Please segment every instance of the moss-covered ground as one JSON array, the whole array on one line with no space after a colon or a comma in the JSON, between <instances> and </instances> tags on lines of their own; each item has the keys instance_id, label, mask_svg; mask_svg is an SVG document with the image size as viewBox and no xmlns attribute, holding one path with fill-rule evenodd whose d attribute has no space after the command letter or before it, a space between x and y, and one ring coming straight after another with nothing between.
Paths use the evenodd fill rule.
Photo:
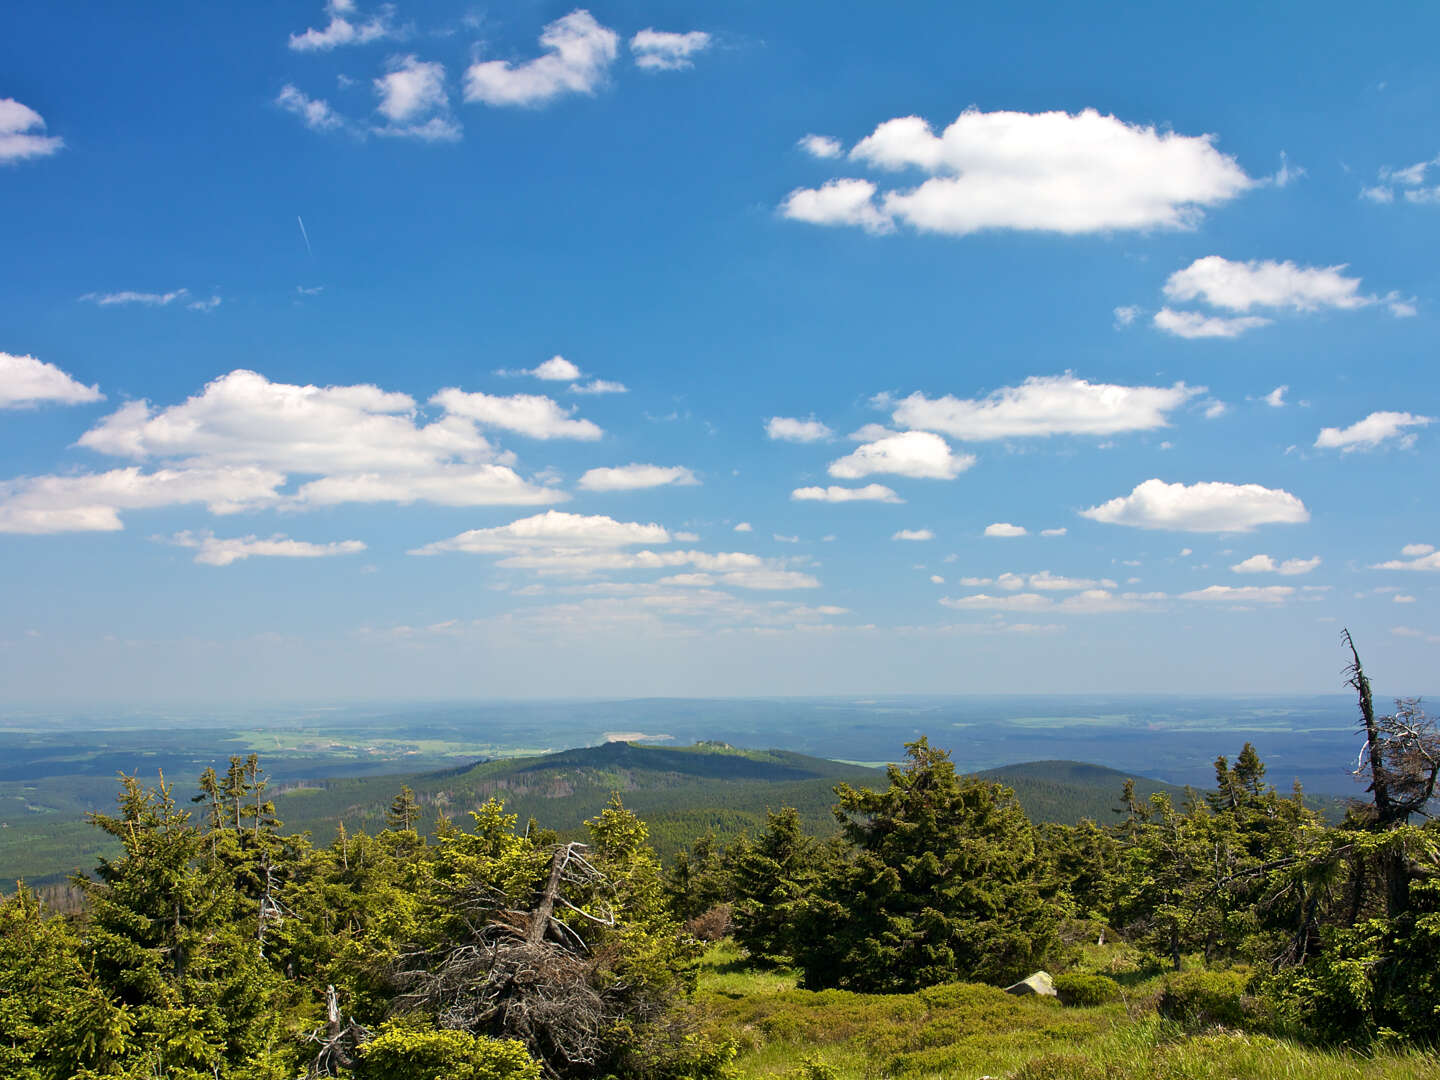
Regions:
<instances>
[{"instance_id":1,"label":"moss-covered ground","mask_svg":"<svg viewBox=\"0 0 1440 1080\"><path fill-rule=\"evenodd\" d=\"M876 1080L883 1078L947 1078L1010 1080L1407 1080L1440 1078L1440 1057L1417 1051L1363 1055L1315 1048L1290 1040L1219 1028L1187 1030L1160 1018L1154 1009L1165 976L1126 969L1126 958L1120 949L1087 949L1081 968L1117 974L1124 988L1123 1000L1094 1007L1068 1007L1053 999L1018 998L986 985L952 984L901 996L798 990L794 972L755 970L738 947L724 941L712 947L702 962L697 1002L707 1030L738 1045L737 1070L744 1078L783 1077L787 1080Z\"/></svg>"}]
</instances>

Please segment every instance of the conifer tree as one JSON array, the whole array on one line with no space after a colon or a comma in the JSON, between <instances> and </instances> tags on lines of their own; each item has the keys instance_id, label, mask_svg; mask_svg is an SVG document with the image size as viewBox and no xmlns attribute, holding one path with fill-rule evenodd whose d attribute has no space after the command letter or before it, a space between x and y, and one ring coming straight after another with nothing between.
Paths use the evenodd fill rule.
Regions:
<instances>
[{"instance_id":1,"label":"conifer tree","mask_svg":"<svg viewBox=\"0 0 1440 1080\"><path fill-rule=\"evenodd\" d=\"M852 857L829 869L814 899L806 904L794 951L808 987L830 986L869 991L906 991L955 979L1007 983L1043 965L1057 946L1057 925L1063 906L1031 825L1008 787L958 776L948 755L922 739L906 744L908 763L888 768L889 788L880 792L839 785L836 813Z\"/></svg>"}]
</instances>

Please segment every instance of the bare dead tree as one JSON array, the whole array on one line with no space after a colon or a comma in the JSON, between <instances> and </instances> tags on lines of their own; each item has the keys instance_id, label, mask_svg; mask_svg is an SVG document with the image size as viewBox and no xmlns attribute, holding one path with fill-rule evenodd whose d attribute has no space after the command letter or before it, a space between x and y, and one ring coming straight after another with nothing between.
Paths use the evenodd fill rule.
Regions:
<instances>
[{"instance_id":1,"label":"bare dead tree","mask_svg":"<svg viewBox=\"0 0 1440 1080\"><path fill-rule=\"evenodd\" d=\"M1376 716L1371 687L1348 629L1341 638L1350 651L1353 662L1346 668L1347 684L1357 692L1365 742L1355 769L1356 775L1369 781L1366 790L1372 795L1372 803L1359 809L1361 819L1375 831L1395 830L1407 825L1413 815L1428 816L1428 807L1435 796L1437 777L1440 773L1440 733L1424 712L1419 699L1397 699L1394 715ZM1377 856L1385 889L1386 912L1392 919L1409 910L1409 885L1422 870L1413 863L1399 842ZM1363 875L1359 875L1354 888L1363 890Z\"/></svg>"},{"instance_id":2,"label":"bare dead tree","mask_svg":"<svg viewBox=\"0 0 1440 1080\"><path fill-rule=\"evenodd\" d=\"M403 955L393 977L402 990L392 1006L396 1012L421 1010L432 1013L441 1027L521 1040L543 1061L549 1073L584 1071L599 1064L605 1051L604 1036L619 1016L613 995L624 987L607 984L602 956L592 955L578 927L582 921L613 928L617 916L604 897L614 894L609 882L587 857L587 845L569 842L553 849L547 876L527 909L508 906L489 883L471 883L456 900L454 909L466 933L442 947ZM567 898L567 894L589 898L589 910Z\"/></svg>"},{"instance_id":3,"label":"bare dead tree","mask_svg":"<svg viewBox=\"0 0 1440 1080\"><path fill-rule=\"evenodd\" d=\"M325 1026L307 1037L309 1041L318 1044L319 1048L307 1071L310 1080L339 1075L337 1070L354 1068L359 1047L369 1040L371 1032L351 1019L342 1024L338 995L334 986L330 984L327 988L326 1019Z\"/></svg>"}]
</instances>

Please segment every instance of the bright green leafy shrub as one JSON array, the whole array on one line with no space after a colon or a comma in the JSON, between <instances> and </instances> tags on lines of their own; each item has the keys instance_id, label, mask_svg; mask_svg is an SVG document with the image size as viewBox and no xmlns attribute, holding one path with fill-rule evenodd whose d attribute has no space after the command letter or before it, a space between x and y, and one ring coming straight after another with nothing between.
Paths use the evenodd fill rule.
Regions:
<instances>
[{"instance_id":1,"label":"bright green leafy shrub","mask_svg":"<svg viewBox=\"0 0 1440 1080\"><path fill-rule=\"evenodd\" d=\"M522 1044L511 1040L499 1040L452 1030L441 1031L388 1024L383 1033L363 1047L361 1076L366 1080L540 1080L540 1064L528 1054Z\"/></svg>"},{"instance_id":2,"label":"bright green leafy shrub","mask_svg":"<svg viewBox=\"0 0 1440 1080\"><path fill-rule=\"evenodd\" d=\"M1241 972L1196 970L1174 974L1167 982L1157 1005L1160 1016L1190 1026L1208 1026L1212 1025L1239 1026L1246 1018L1244 995L1249 976Z\"/></svg>"},{"instance_id":3,"label":"bright green leafy shrub","mask_svg":"<svg viewBox=\"0 0 1440 1080\"><path fill-rule=\"evenodd\" d=\"M1068 973L1054 977L1054 986L1063 1004L1081 1007L1101 1005L1118 999L1121 995L1120 985L1114 979L1102 974Z\"/></svg>"}]
</instances>

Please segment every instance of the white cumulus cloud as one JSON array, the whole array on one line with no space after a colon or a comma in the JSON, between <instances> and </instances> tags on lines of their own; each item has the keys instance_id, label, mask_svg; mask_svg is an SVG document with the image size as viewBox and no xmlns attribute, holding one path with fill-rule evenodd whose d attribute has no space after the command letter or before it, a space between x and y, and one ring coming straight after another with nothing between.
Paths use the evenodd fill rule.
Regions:
<instances>
[{"instance_id":1,"label":"white cumulus cloud","mask_svg":"<svg viewBox=\"0 0 1440 1080\"><path fill-rule=\"evenodd\" d=\"M629 42L637 66L646 70L670 71L687 69L693 67L693 57L708 48L712 42L711 35L703 31L677 32L656 31L652 28L646 28L635 34Z\"/></svg>"},{"instance_id":2,"label":"white cumulus cloud","mask_svg":"<svg viewBox=\"0 0 1440 1080\"><path fill-rule=\"evenodd\" d=\"M53 155L65 146L62 138L42 134L46 127L45 122L38 112L12 98L0 98L0 164L8 164Z\"/></svg>"},{"instance_id":3,"label":"white cumulus cloud","mask_svg":"<svg viewBox=\"0 0 1440 1080\"><path fill-rule=\"evenodd\" d=\"M1213 135L1188 136L1132 124L1089 108L1076 114L1057 111L1035 114L969 109L937 136L926 121L914 115L885 121L850 151L850 160L885 170L914 169L930 175L916 188L889 190L875 202L876 188L866 180L837 179L820 188L793 191L781 208L786 216L819 224L855 224L879 233L898 220L920 230L961 236L985 229L1016 229L1077 234L1117 230L1194 227L1206 208L1232 200L1256 184L1230 156L1215 150Z\"/></svg>"},{"instance_id":4,"label":"white cumulus cloud","mask_svg":"<svg viewBox=\"0 0 1440 1080\"><path fill-rule=\"evenodd\" d=\"M260 538L254 535L231 538L220 538L209 532L183 531L170 538L170 542L178 546L196 549L195 562L203 565L226 566L251 557L316 558L355 553L366 550L366 544L357 540L350 540L322 543L293 540L282 534L276 534L268 538Z\"/></svg>"},{"instance_id":5,"label":"white cumulus cloud","mask_svg":"<svg viewBox=\"0 0 1440 1080\"><path fill-rule=\"evenodd\" d=\"M833 432L827 425L812 418L804 420L795 418L774 416L766 422L766 432L769 439L802 443L820 441L832 437Z\"/></svg>"},{"instance_id":6,"label":"white cumulus cloud","mask_svg":"<svg viewBox=\"0 0 1440 1080\"><path fill-rule=\"evenodd\" d=\"M87 387L53 364L41 361L30 355L15 355L0 351L0 409L26 408L45 403L68 404L83 404L103 400L104 396L95 385Z\"/></svg>"},{"instance_id":7,"label":"white cumulus cloud","mask_svg":"<svg viewBox=\"0 0 1440 1080\"><path fill-rule=\"evenodd\" d=\"M1371 569L1427 571L1440 571L1440 552L1429 544L1406 545L1401 551L1407 558L1400 560L1392 560L1373 565Z\"/></svg>"},{"instance_id":8,"label":"white cumulus cloud","mask_svg":"<svg viewBox=\"0 0 1440 1080\"><path fill-rule=\"evenodd\" d=\"M1248 532L1260 525L1275 523L1301 523L1309 520L1309 514L1302 501L1291 493L1254 484L1234 484L1225 482L1169 483L1153 478L1137 485L1130 495L1115 498L1098 506L1081 511L1081 515L1096 521L1148 529L1202 532Z\"/></svg>"},{"instance_id":9,"label":"white cumulus cloud","mask_svg":"<svg viewBox=\"0 0 1440 1080\"><path fill-rule=\"evenodd\" d=\"M829 136L814 134L807 134L800 139L797 144L803 151L812 156L821 159L831 159L840 157L844 152L843 144L836 138Z\"/></svg>"},{"instance_id":10,"label":"white cumulus cloud","mask_svg":"<svg viewBox=\"0 0 1440 1080\"><path fill-rule=\"evenodd\" d=\"M934 539L934 534L932 530L928 529L920 529L916 530L908 529L903 529L895 532L891 538L892 540L909 541L926 541Z\"/></svg>"},{"instance_id":11,"label":"white cumulus cloud","mask_svg":"<svg viewBox=\"0 0 1440 1080\"><path fill-rule=\"evenodd\" d=\"M956 454L942 438L930 432L910 431L884 437L857 447L855 451L831 463L828 468L829 474L838 479L859 479L876 474L893 474L915 478L952 479L972 466L977 459L972 454Z\"/></svg>"},{"instance_id":12,"label":"white cumulus cloud","mask_svg":"<svg viewBox=\"0 0 1440 1080\"><path fill-rule=\"evenodd\" d=\"M1023 526L1019 526L1006 522L999 522L988 525L982 534L987 537L1002 538L1012 538L1028 535L1027 531Z\"/></svg>"},{"instance_id":13,"label":"white cumulus cloud","mask_svg":"<svg viewBox=\"0 0 1440 1080\"><path fill-rule=\"evenodd\" d=\"M452 415L470 418L484 425L513 431L533 438L545 440L563 438L591 441L601 438L604 432L591 421L572 418L572 411L562 407L552 399L541 395L518 394L505 396L463 391L457 388L445 388L431 397L430 402L440 406Z\"/></svg>"},{"instance_id":14,"label":"white cumulus cloud","mask_svg":"<svg viewBox=\"0 0 1440 1080\"><path fill-rule=\"evenodd\" d=\"M355 132L354 126L334 109L328 101L311 97L292 84L286 83L276 97L275 104L298 117L307 128L314 131L330 131L345 130Z\"/></svg>"},{"instance_id":15,"label":"white cumulus cloud","mask_svg":"<svg viewBox=\"0 0 1440 1080\"><path fill-rule=\"evenodd\" d=\"M1375 303L1377 299L1360 293L1361 278L1345 276L1346 264L1327 267L1302 267L1290 261L1253 260L1246 262L1231 261L1216 255L1200 257L1187 267L1171 274L1162 288L1166 298L1179 301L1202 300L1212 306L1232 311L1247 312L1256 307L1279 308L1308 312L1324 308L1355 309Z\"/></svg>"},{"instance_id":16,"label":"white cumulus cloud","mask_svg":"<svg viewBox=\"0 0 1440 1080\"><path fill-rule=\"evenodd\" d=\"M389 7L383 8L380 15L364 18L358 14L354 0L330 0L325 9L330 21L322 29L309 28L303 32L291 34L289 38L289 48L297 52L330 51L341 46L366 44L389 36L394 32L388 24Z\"/></svg>"},{"instance_id":17,"label":"white cumulus cloud","mask_svg":"<svg viewBox=\"0 0 1440 1080\"><path fill-rule=\"evenodd\" d=\"M1321 560L1318 556L1307 559L1294 558L1281 561L1277 561L1267 554L1257 554L1230 566L1232 572L1244 574L1255 573L1277 573L1288 576L1300 575L1311 572L1321 564Z\"/></svg>"},{"instance_id":18,"label":"white cumulus cloud","mask_svg":"<svg viewBox=\"0 0 1440 1080\"><path fill-rule=\"evenodd\" d=\"M1274 604L1284 602L1294 595L1295 589L1291 586L1235 586L1213 585L1203 589L1190 591L1180 594L1180 599L1203 602L1218 602L1239 604L1258 603Z\"/></svg>"},{"instance_id":19,"label":"white cumulus cloud","mask_svg":"<svg viewBox=\"0 0 1440 1080\"><path fill-rule=\"evenodd\" d=\"M1019 386L1005 387L979 399L961 399L948 395L933 400L917 392L899 402L893 413L894 423L911 428L945 433L963 441L984 441L1018 437L1045 437L1064 434L1102 436L1167 427L1167 415L1206 388L1177 383L1170 387L1126 386L1091 382L1068 374L1027 377Z\"/></svg>"},{"instance_id":20,"label":"white cumulus cloud","mask_svg":"<svg viewBox=\"0 0 1440 1080\"><path fill-rule=\"evenodd\" d=\"M38 532L120 528L119 511L199 502L217 514L265 506L303 507L351 502L432 502L444 505L532 505L562 501L566 495L525 481L510 466L514 456L497 451L469 417L451 414L429 423L417 424L413 398L371 385L317 387L275 383L252 371L238 370L217 379L181 404L158 409L144 400L127 403L80 436L79 446L99 453L164 467L146 473L138 467L91 474L29 478L0 485L0 529ZM290 494L279 491L293 477L309 478Z\"/></svg>"},{"instance_id":21,"label":"white cumulus cloud","mask_svg":"<svg viewBox=\"0 0 1440 1080\"><path fill-rule=\"evenodd\" d=\"M791 499L797 501L815 501L833 503L841 503L859 501L874 501L890 503L901 503L905 502L891 489L883 485L873 483L852 489L834 484L824 487L815 486L798 488L792 491Z\"/></svg>"},{"instance_id":22,"label":"white cumulus cloud","mask_svg":"<svg viewBox=\"0 0 1440 1080\"><path fill-rule=\"evenodd\" d=\"M837 179L826 182L820 189L797 188L787 196L780 209L784 217L819 225L854 225L876 234L891 232L894 227L892 219L877 207L874 200L877 189L875 183L862 179Z\"/></svg>"},{"instance_id":23,"label":"white cumulus cloud","mask_svg":"<svg viewBox=\"0 0 1440 1080\"><path fill-rule=\"evenodd\" d=\"M1374 449L1394 439L1401 448L1407 448L1415 443L1416 435L1412 432L1406 433L1407 428L1428 426L1434 418L1404 412L1377 411L1344 428L1331 427L1322 429L1313 445L1317 448L1340 449L1342 453Z\"/></svg>"},{"instance_id":24,"label":"white cumulus cloud","mask_svg":"<svg viewBox=\"0 0 1440 1080\"><path fill-rule=\"evenodd\" d=\"M689 486L699 484L698 480L689 468L678 466L665 467L652 464L633 463L626 466L594 468L586 471L579 480L579 487L589 491L604 492L637 490L672 485Z\"/></svg>"},{"instance_id":25,"label":"white cumulus cloud","mask_svg":"<svg viewBox=\"0 0 1440 1080\"><path fill-rule=\"evenodd\" d=\"M592 95L604 83L618 53L619 37L614 31L602 25L586 10L578 9L544 27L539 39L544 51L539 57L519 63L497 60L474 62L466 71L464 96L466 101L495 106L542 106L568 94Z\"/></svg>"},{"instance_id":26,"label":"white cumulus cloud","mask_svg":"<svg viewBox=\"0 0 1440 1080\"><path fill-rule=\"evenodd\" d=\"M1152 323L1156 328L1176 336L1189 339L1218 338L1234 338L1249 330L1270 324L1271 320L1261 316L1223 317L1196 312L1178 311L1163 306L1152 318Z\"/></svg>"},{"instance_id":27,"label":"white cumulus cloud","mask_svg":"<svg viewBox=\"0 0 1440 1080\"><path fill-rule=\"evenodd\" d=\"M377 110L386 122L372 129L376 135L395 137L412 137L427 141L452 141L461 138L461 126L450 116L450 101L445 86L445 68L440 62L423 62L412 54L390 59L387 73L373 80L373 87L380 101Z\"/></svg>"}]
</instances>

